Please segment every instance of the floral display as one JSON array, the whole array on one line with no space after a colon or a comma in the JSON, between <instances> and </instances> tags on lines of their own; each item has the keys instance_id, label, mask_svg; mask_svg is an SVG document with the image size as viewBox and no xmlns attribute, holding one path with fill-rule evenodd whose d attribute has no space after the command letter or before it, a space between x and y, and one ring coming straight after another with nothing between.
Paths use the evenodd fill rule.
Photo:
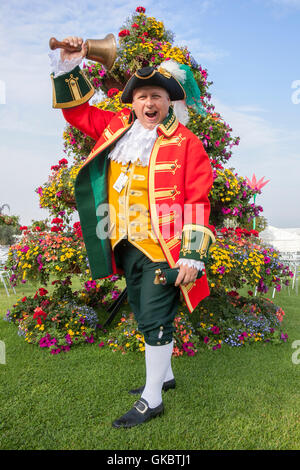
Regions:
<instances>
[{"instance_id":1,"label":"floral display","mask_svg":"<svg viewBox=\"0 0 300 470\"><path fill-rule=\"evenodd\" d=\"M227 219L233 219L238 225L247 223L262 212L262 207L249 202L255 193L255 190L251 189L244 178L233 172L233 169L224 168L214 160L212 161L214 182L210 195L212 210L212 223L219 226L226 216Z\"/></svg>"},{"instance_id":2,"label":"floral display","mask_svg":"<svg viewBox=\"0 0 300 470\"><path fill-rule=\"evenodd\" d=\"M97 307L101 300L101 303L107 310L119 296L121 292L121 288L118 284L120 277L117 275L112 275L109 279L99 280L94 280L90 279L85 282L82 291L78 294L78 298L85 304L93 307Z\"/></svg>"},{"instance_id":3,"label":"floral display","mask_svg":"<svg viewBox=\"0 0 300 470\"><path fill-rule=\"evenodd\" d=\"M15 226L19 224L19 217L17 216L13 216L5 215L0 213L0 226L3 225Z\"/></svg>"},{"instance_id":4,"label":"floral display","mask_svg":"<svg viewBox=\"0 0 300 470\"><path fill-rule=\"evenodd\" d=\"M175 331L173 335L174 344L173 349L173 356L184 356L182 355L194 356L198 351L199 339L196 335L195 330L189 318L188 314L182 311L177 314L174 320Z\"/></svg>"},{"instance_id":5,"label":"floral display","mask_svg":"<svg viewBox=\"0 0 300 470\"><path fill-rule=\"evenodd\" d=\"M281 343L288 339L280 327L286 313L264 296L271 290L280 291L283 285L288 285L293 274L280 260L280 253L259 238L259 231L247 229L257 220L257 227L264 227L266 222L261 223L263 208L255 203L255 199L267 181L257 180L254 174L251 181L227 166L234 147L239 145L239 137L234 137L230 126L215 109L211 99L208 71L194 59L188 48L175 46L172 32L166 30L162 22L146 14L146 9L139 5L133 14L121 27L117 35L118 45L116 60L111 70L107 70L99 63L87 61L83 63L83 72L92 83L96 92L91 106L116 113L125 107L121 101L122 90L130 77L139 67L156 66L169 59L190 66L201 93L201 101L207 116L197 114L190 106L187 127L201 140L210 160L213 174L213 185L209 196L211 205L210 223L217 227L216 243L211 246L206 269L211 295L200 303L191 316L182 305L174 321L175 326L173 356L193 356L203 348L218 350L226 346L243 346L254 343ZM108 310L125 288L120 275L101 280L91 280L85 245L83 241L80 223L73 220L76 215L74 184L80 168L95 144L93 139L70 125L66 125L63 134L63 157L54 161L47 181L36 189L41 207L50 213L49 219L34 222L29 226L20 226L21 237L10 247L6 267L11 273L12 286L29 281L39 286L34 296L19 299L7 313L6 319L18 326L18 331L28 343L34 344L55 354L68 350L78 344L91 344L100 339L100 347L107 346L111 351L130 352L145 352L145 343L132 314L123 312L117 326L105 332L98 325L98 309ZM71 277L75 274L80 276L81 288L75 292L71 289ZM0 215L0 225L18 223L17 218ZM248 297L239 294L240 289L248 290Z\"/></svg>"},{"instance_id":6,"label":"floral display","mask_svg":"<svg viewBox=\"0 0 300 470\"><path fill-rule=\"evenodd\" d=\"M219 349L225 345L232 347L239 347L248 344L260 342L267 343L281 343L286 341L288 337L281 329L281 323L285 314L283 310L275 304L269 299L261 297L253 298L244 297L235 292L227 292L227 295L212 296L204 300L197 308L201 319L196 330L203 344L210 349L215 350Z\"/></svg>"},{"instance_id":7,"label":"floral display","mask_svg":"<svg viewBox=\"0 0 300 470\"><path fill-rule=\"evenodd\" d=\"M98 289L97 298L93 292L93 302L90 297L88 301L84 294L95 288L91 280L86 282L84 288L80 291L73 291L71 287L71 275L63 279L57 279L51 282L54 287L51 294L46 288L38 288L33 296L26 296L20 299L7 311L5 320L18 325L18 333L28 343L37 345L42 348L47 348L52 355L64 351L68 351L71 347L84 343L94 343L103 331L98 319L99 308L107 305L103 298L107 292L118 289L114 284L119 280L118 276L112 280L106 280L105 284Z\"/></svg>"},{"instance_id":8,"label":"floral display","mask_svg":"<svg viewBox=\"0 0 300 470\"><path fill-rule=\"evenodd\" d=\"M62 279L69 273L82 273L87 277L90 273L84 244L82 238L78 236L78 224L68 232L64 226L62 218L54 218L52 221L52 226L50 230L42 231L38 225L29 230L26 226L21 227L23 234L22 239L10 247L6 267L13 273L10 279L13 285L16 285L18 281L24 281L29 280L46 286L52 273Z\"/></svg>"},{"instance_id":9,"label":"floral display","mask_svg":"<svg viewBox=\"0 0 300 470\"><path fill-rule=\"evenodd\" d=\"M132 313L128 315L124 314L121 317L119 322L112 332L108 335L108 339L103 338L113 352L119 351L123 354L129 351L134 351L145 352L145 343L144 336L138 331L136 322ZM173 356L181 356L185 355L190 356L194 356L198 351L197 347L199 340L195 333L194 327L189 320L187 314L180 312L176 317L174 321L175 332L174 333L174 339Z\"/></svg>"},{"instance_id":10,"label":"floral display","mask_svg":"<svg viewBox=\"0 0 300 470\"><path fill-rule=\"evenodd\" d=\"M98 322L97 313L90 307L74 303L74 296L68 292L69 282L54 281L58 286L51 296L46 289L39 288L33 297L24 297L16 302L6 315L6 320L15 323L18 327L18 334L23 337L26 342L37 345L41 348L47 348L51 354L56 354L63 351L68 351L72 346L84 343L93 343L97 332Z\"/></svg>"},{"instance_id":11,"label":"floral display","mask_svg":"<svg viewBox=\"0 0 300 470\"><path fill-rule=\"evenodd\" d=\"M50 175L47 182L42 186L38 187L36 191L39 195L40 201L40 207L48 209L53 216L59 216L62 212L64 216L71 215L76 208L76 205L74 193L74 183L81 165L80 163L75 164L72 168L68 169L68 161L65 159L61 159L58 165L53 165L51 168L52 173Z\"/></svg>"},{"instance_id":12,"label":"floral display","mask_svg":"<svg viewBox=\"0 0 300 470\"><path fill-rule=\"evenodd\" d=\"M239 289L244 286L248 286L253 288L257 287L257 291L261 293L266 293L270 288L274 288L280 292L282 283L289 286L289 281L293 274L287 266L280 262L279 257L279 252L273 248L263 243L258 237L258 232L254 230L249 231L238 227L236 229L230 228L224 228L220 230L215 244L211 247L210 252L211 255L206 267L211 288L219 289L223 287Z\"/></svg>"}]
</instances>

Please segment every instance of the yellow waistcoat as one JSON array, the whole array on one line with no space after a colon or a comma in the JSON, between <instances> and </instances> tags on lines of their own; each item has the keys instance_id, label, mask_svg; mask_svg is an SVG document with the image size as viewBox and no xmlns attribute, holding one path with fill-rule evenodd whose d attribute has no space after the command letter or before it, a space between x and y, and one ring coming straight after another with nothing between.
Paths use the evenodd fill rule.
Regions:
<instances>
[{"instance_id":1,"label":"yellow waistcoat","mask_svg":"<svg viewBox=\"0 0 300 470\"><path fill-rule=\"evenodd\" d=\"M112 249L114 249L118 242L122 239L126 237L130 243L134 245L153 261L166 261L163 251L152 229L149 210L148 195L148 167L143 167L138 163L122 164L111 160L108 172L108 192L109 214L110 222L109 233ZM123 170L128 178L126 184L119 193L113 186Z\"/></svg>"}]
</instances>

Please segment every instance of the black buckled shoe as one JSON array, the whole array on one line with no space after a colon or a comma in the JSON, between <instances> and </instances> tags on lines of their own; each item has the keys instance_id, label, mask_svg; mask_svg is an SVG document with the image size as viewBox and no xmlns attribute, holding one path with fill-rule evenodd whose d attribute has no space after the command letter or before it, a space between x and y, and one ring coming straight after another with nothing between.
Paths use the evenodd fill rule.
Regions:
<instances>
[{"instance_id":1,"label":"black buckled shoe","mask_svg":"<svg viewBox=\"0 0 300 470\"><path fill-rule=\"evenodd\" d=\"M170 380L163 383L162 390L166 392L167 391L170 389L175 389L176 385L176 382L174 378ZM133 395L142 394L144 390L145 386L145 385L135 389L129 390L129 393Z\"/></svg>"},{"instance_id":2,"label":"black buckled shoe","mask_svg":"<svg viewBox=\"0 0 300 470\"><path fill-rule=\"evenodd\" d=\"M131 409L121 417L113 422L112 426L116 428L129 428L146 422L153 418L154 418L163 414L164 410L163 402L158 406L154 408L150 408L147 401L142 398L136 401Z\"/></svg>"}]
</instances>

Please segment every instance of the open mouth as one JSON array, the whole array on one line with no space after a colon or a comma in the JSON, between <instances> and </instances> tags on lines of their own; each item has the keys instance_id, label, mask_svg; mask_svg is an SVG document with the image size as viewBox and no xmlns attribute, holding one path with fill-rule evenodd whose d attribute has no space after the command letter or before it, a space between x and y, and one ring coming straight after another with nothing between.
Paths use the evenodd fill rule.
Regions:
<instances>
[{"instance_id":1,"label":"open mouth","mask_svg":"<svg viewBox=\"0 0 300 470\"><path fill-rule=\"evenodd\" d=\"M155 119L157 115L157 111L152 111L154 112L146 112L145 115L150 119Z\"/></svg>"}]
</instances>

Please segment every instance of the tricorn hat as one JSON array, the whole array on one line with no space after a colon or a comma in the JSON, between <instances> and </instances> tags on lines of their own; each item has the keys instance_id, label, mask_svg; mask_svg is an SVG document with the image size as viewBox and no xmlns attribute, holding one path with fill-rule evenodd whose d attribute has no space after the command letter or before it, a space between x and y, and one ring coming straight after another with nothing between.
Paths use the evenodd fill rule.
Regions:
<instances>
[{"instance_id":1,"label":"tricorn hat","mask_svg":"<svg viewBox=\"0 0 300 470\"><path fill-rule=\"evenodd\" d=\"M139 88L145 86L155 86L163 88L168 92L171 101L184 100L186 97L185 90L176 78L169 72L162 67L155 68L147 66L140 69L136 71L128 81L125 87L121 96L121 100L124 104L127 103L132 103L133 97L133 93L134 89Z\"/></svg>"}]
</instances>

